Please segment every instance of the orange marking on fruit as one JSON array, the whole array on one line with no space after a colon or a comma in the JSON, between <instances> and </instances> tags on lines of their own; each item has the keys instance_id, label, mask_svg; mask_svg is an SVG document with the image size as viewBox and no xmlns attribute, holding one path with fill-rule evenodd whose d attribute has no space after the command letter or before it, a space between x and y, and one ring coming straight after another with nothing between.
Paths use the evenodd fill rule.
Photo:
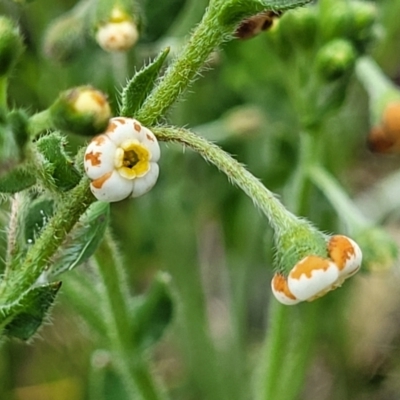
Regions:
<instances>
[{"instance_id":1,"label":"orange marking on fruit","mask_svg":"<svg viewBox=\"0 0 400 400\"><path fill-rule=\"evenodd\" d=\"M100 155L101 157L102 153L100 152L96 152L95 154L92 150L92 152L86 154L85 156L85 160L90 162L92 165L93 166L97 166L101 165Z\"/></svg>"},{"instance_id":2,"label":"orange marking on fruit","mask_svg":"<svg viewBox=\"0 0 400 400\"><path fill-rule=\"evenodd\" d=\"M147 134L146 133L146 138L150 141L154 141L154 139L151 135Z\"/></svg>"},{"instance_id":3,"label":"orange marking on fruit","mask_svg":"<svg viewBox=\"0 0 400 400\"><path fill-rule=\"evenodd\" d=\"M103 134L101 135L96 136L92 139L91 143L92 142L99 146L103 144L104 143L106 139L104 135Z\"/></svg>"},{"instance_id":4,"label":"orange marking on fruit","mask_svg":"<svg viewBox=\"0 0 400 400\"><path fill-rule=\"evenodd\" d=\"M313 271L317 270L321 270L326 271L330 266L329 260L323 258L315 255L310 255L301 261L296 264L293 268L290 273L290 277L294 279L299 280L303 274L309 279L312 278Z\"/></svg>"},{"instance_id":5,"label":"orange marking on fruit","mask_svg":"<svg viewBox=\"0 0 400 400\"><path fill-rule=\"evenodd\" d=\"M330 258L332 259L341 271L345 266L346 262L350 259L355 256L355 251L353 246L351 242L344 236L338 235L334 235L330 240L328 244L328 250Z\"/></svg>"},{"instance_id":6,"label":"orange marking on fruit","mask_svg":"<svg viewBox=\"0 0 400 400\"><path fill-rule=\"evenodd\" d=\"M275 291L283 293L286 296L291 299L296 300L298 299L290 292L290 291L287 284L287 280L282 274L278 273L276 273L273 277L272 283L275 290Z\"/></svg>"},{"instance_id":7,"label":"orange marking on fruit","mask_svg":"<svg viewBox=\"0 0 400 400\"><path fill-rule=\"evenodd\" d=\"M138 132L142 131L141 130L141 125L135 121L134 124L134 129Z\"/></svg>"},{"instance_id":8,"label":"orange marking on fruit","mask_svg":"<svg viewBox=\"0 0 400 400\"><path fill-rule=\"evenodd\" d=\"M109 179L112 174L112 171L103 175L99 178L95 180L92 181L92 185L97 189L101 189L104 183Z\"/></svg>"}]
</instances>

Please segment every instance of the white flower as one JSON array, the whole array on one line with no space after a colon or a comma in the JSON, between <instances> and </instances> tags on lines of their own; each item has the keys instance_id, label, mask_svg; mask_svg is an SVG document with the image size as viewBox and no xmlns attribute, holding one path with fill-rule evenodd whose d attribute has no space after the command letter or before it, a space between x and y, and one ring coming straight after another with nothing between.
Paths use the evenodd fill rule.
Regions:
<instances>
[{"instance_id":1,"label":"white flower","mask_svg":"<svg viewBox=\"0 0 400 400\"><path fill-rule=\"evenodd\" d=\"M117 22L110 21L103 25L99 27L96 33L96 40L100 46L105 50L110 52L125 51L129 50L137 41L139 38L139 33L136 25L133 21L129 20L124 20L122 21L115 21Z\"/></svg>"},{"instance_id":2,"label":"white flower","mask_svg":"<svg viewBox=\"0 0 400 400\"><path fill-rule=\"evenodd\" d=\"M156 137L148 128L144 127L135 119L121 117L111 118L107 129L104 133L93 138L86 150L84 160L85 171L92 181L90 187L95 197L99 200L109 202L116 202L129 197L138 197L149 191L156 183L159 173L158 161L160 157L160 149Z\"/></svg>"},{"instance_id":3,"label":"white flower","mask_svg":"<svg viewBox=\"0 0 400 400\"><path fill-rule=\"evenodd\" d=\"M345 280L353 275L359 270L362 260L362 253L357 243L345 236L339 235L335 235L330 238L327 247L329 258L324 258L314 255L310 255L302 259L292 268L287 277L283 274L279 272L274 275L271 284L272 291L277 300L283 304L288 305L293 305L303 301L312 301L339 287Z\"/></svg>"}]
</instances>

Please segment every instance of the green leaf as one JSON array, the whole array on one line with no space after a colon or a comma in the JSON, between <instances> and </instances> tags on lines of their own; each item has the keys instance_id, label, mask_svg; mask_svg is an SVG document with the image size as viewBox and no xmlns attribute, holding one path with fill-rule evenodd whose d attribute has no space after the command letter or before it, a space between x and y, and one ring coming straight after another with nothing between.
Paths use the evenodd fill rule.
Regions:
<instances>
[{"instance_id":1,"label":"green leaf","mask_svg":"<svg viewBox=\"0 0 400 400\"><path fill-rule=\"evenodd\" d=\"M144 101L148 96L153 88L156 80L163 65L170 50L169 48L165 48L153 62L136 73L131 80L130 79L124 88L121 95L121 105L119 115L132 118L142 105Z\"/></svg>"},{"instance_id":2,"label":"green leaf","mask_svg":"<svg viewBox=\"0 0 400 400\"><path fill-rule=\"evenodd\" d=\"M8 172L0 176L0 193L6 193L13 194L28 188L32 186L36 183L36 178L34 173L25 166L19 166L16 167Z\"/></svg>"},{"instance_id":3,"label":"green leaf","mask_svg":"<svg viewBox=\"0 0 400 400\"><path fill-rule=\"evenodd\" d=\"M9 337L15 337L23 340L27 340L32 337L41 325L48 314L49 310L53 303L57 293L61 286L61 282L56 282L33 288L24 293L17 301L9 305L0 306L0 327L2 327L3 334Z\"/></svg>"},{"instance_id":4,"label":"green leaf","mask_svg":"<svg viewBox=\"0 0 400 400\"><path fill-rule=\"evenodd\" d=\"M164 273L158 273L153 282L148 292L143 297L135 299L133 315L133 325L134 339L141 348L147 348L156 343L162 336L165 330L171 321L173 316L173 303L168 285L170 278L168 274Z\"/></svg>"},{"instance_id":5,"label":"green leaf","mask_svg":"<svg viewBox=\"0 0 400 400\"><path fill-rule=\"evenodd\" d=\"M72 161L64 150L66 143L65 138L61 136L57 131L42 137L36 142L37 148L45 160L45 171L51 175L54 184L59 190L63 191L70 190L79 183L81 176L74 166Z\"/></svg>"},{"instance_id":6,"label":"green leaf","mask_svg":"<svg viewBox=\"0 0 400 400\"><path fill-rule=\"evenodd\" d=\"M311 2L311 0L230 0L220 4L219 22L224 26L231 26L233 27L244 19L266 10L279 11L284 11L304 5Z\"/></svg>"},{"instance_id":7,"label":"green leaf","mask_svg":"<svg viewBox=\"0 0 400 400\"><path fill-rule=\"evenodd\" d=\"M24 216L24 220L22 221L24 225L24 242L26 243L33 244L43 228L47 223L53 214L54 210L54 201L50 199L41 197L40 198L33 200L29 206Z\"/></svg>"},{"instance_id":8,"label":"green leaf","mask_svg":"<svg viewBox=\"0 0 400 400\"><path fill-rule=\"evenodd\" d=\"M109 221L110 213L110 203L97 201L90 206L86 212L82 216L73 230L67 237L63 244L50 262L51 266L47 274L48 277L54 277L68 270L71 270L86 261L93 255L104 236Z\"/></svg>"}]
</instances>

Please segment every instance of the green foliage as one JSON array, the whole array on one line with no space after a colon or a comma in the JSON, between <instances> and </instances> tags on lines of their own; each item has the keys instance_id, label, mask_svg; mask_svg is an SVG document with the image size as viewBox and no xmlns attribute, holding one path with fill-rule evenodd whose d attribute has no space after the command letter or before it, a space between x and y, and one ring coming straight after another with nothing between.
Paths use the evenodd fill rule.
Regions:
<instances>
[{"instance_id":1,"label":"green foliage","mask_svg":"<svg viewBox=\"0 0 400 400\"><path fill-rule=\"evenodd\" d=\"M61 282L55 282L50 284L36 287L30 289L21 296L17 301L12 304L4 306L0 306L0 326L6 336L26 340L30 339L36 332L48 316L49 311L61 286Z\"/></svg>"},{"instance_id":2,"label":"green foliage","mask_svg":"<svg viewBox=\"0 0 400 400\"><path fill-rule=\"evenodd\" d=\"M87 211L83 214L70 234L66 238L64 242L52 258L50 262L50 267L46 274L49 279L53 278L66 271L71 270L88 260L95 252L98 246L103 239L107 227L109 222L110 207L109 203L101 202L97 201L90 206Z\"/></svg>"},{"instance_id":3,"label":"green foliage","mask_svg":"<svg viewBox=\"0 0 400 400\"><path fill-rule=\"evenodd\" d=\"M135 113L139 110L143 103L150 93L154 86L166 59L169 53L170 49L166 48L150 64L139 71L128 81L121 94L121 101L120 110L118 114L122 116L129 117L135 116Z\"/></svg>"},{"instance_id":4,"label":"green foliage","mask_svg":"<svg viewBox=\"0 0 400 400\"><path fill-rule=\"evenodd\" d=\"M18 59L21 54L23 50L23 44L21 35L17 26L11 20L4 16L0 16L0 78L9 73Z\"/></svg>"},{"instance_id":5,"label":"green foliage","mask_svg":"<svg viewBox=\"0 0 400 400\"><path fill-rule=\"evenodd\" d=\"M32 186L36 183L36 174L31 170L29 166L19 166L0 176L0 193L6 193L13 194L28 188Z\"/></svg>"},{"instance_id":6,"label":"green foliage","mask_svg":"<svg viewBox=\"0 0 400 400\"><path fill-rule=\"evenodd\" d=\"M28 243L33 244L38 236L49 220L52 216L54 211L54 201L46 197L39 197L31 202L27 208L23 216L24 232L23 238L24 244Z\"/></svg>"},{"instance_id":7,"label":"green foliage","mask_svg":"<svg viewBox=\"0 0 400 400\"><path fill-rule=\"evenodd\" d=\"M72 161L67 154L64 149L66 142L64 137L60 133L53 132L53 133L43 136L36 142L37 149L44 158L43 163L46 175L49 176L57 190L66 191L71 189L78 184L81 177L79 173L74 166Z\"/></svg>"},{"instance_id":8,"label":"green foliage","mask_svg":"<svg viewBox=\"0 0 400 400\"><path fill-rule=\"evenodd\" d=\"M133 339L143 349L150 347L159 341L167 327L170 325L173 315L173 302L171 297L169 285L170 277L164 273L158 273L153 279L152 285L148 290L146 294L139 298L134 299L132 315Z\"/></svg>"}]
</instances>

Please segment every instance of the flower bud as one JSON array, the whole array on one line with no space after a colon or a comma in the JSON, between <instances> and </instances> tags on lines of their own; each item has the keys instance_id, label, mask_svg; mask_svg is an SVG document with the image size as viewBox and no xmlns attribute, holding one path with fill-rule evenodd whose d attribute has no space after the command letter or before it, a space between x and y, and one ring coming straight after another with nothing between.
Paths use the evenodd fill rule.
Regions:
<instances>
[{"instance_id":1,"label":"flower bud","mask_svg":"<svg viewBox=\"0 0 400 400\"><path fill-rule=\"evenodd\" d=\"M352 71L356 60L356 53L350 42L341 39L337 39L329 42L322 47L318 52L316 58L316 68L319 74L324 80L329 82L337 80L349 72Z\"/></svg>"},{"instance_id":2,"label":"flower bud","mask_svg":"<svg viewBox=\"0 0 400 400\"><path fill-rule=\"evenodd\" d=\"M111 110L106 97L103 93L89 86L80 86L61 93L58 98L49 109L52 120L55 128L66 131L88 136L92 136L103 131L107 127L109 119L111 116Z\"/></svg>"},{"instance_id":3,"label":"flower bud","mask_svg":"<svg viewBox=\"0 0 400 400\"><path fill-rule=\"evenodd\" d=\"M43 49L45 56L55 61L63 63L71 60L82 50L85 40L85 29L84 20L73 13L68 13L53 21L48 28L44 36Z\"/></svg>"},{"instance_id":4,"label":"flower bud","mask_svg":"<svg viewBox=\"0 0 400 400\"><path fill-rule=\"evenodd\" d=\"M357 243L345 236L341 235L336 235L329 238L327 245L327 257L322 257L314 254L310 254L299 260L287 274L283 271L277 272L274 276L271 283L272 292L278 301L286 305L293 305L303 301L312 301L341 286L344 281L356 273L360 268L362 260L362 255L361 250Z\"/></svg>"},{"instance_id":5,"label":"flower bud","mask_svg":"<svg viewBox=\"0 0 400 400\"><path fill-rule=\"evenodd\" d=\"M356 0L349 3L350 7L352 19L352 29L349 34L349 38L355 43L356 47L362 51L364 47L370 43L374 39L375 33L374 27L377 17L378 12L376 4L371 2L359 1Z\"/></svg>"},{"instance_id":6,"label":"flower bud","mask_svg":"<svg viewBox=\"0 0 400 400\"><path fill-rule=\"evenodd\" d=\"M304 48L309 48L313 46L315 40L317 27L317 8L314 6L309 6L289 11L280 19L280 29L284 30L284 33L294 47L302 46Z\"/></svg>"},{"instance_id":7,"label":"flower bud","mask_svg":"<svg viewBox=\"0 0 400 400\"><path fill-rule=\"evenodd\" d=\"M327 42L337 38L347 37L352 28L352 17L349 2L345 0L325 0L319 2L320 14L320 24L321 34L325 42Z\"/></svg>"},{"instance_id":8,"label":"flower bud","mask_svg":"<svg viewBox=\"0 0 400 400\"><path fill-rule=\"evenodd\" d=\"M371 151L379 153L400 153L400 101L393 101L387 105L383 112L383 114L379 125L372 127L372 128L368 137L367 142L368 147Z\"/></svg>"},{"instance_id":9,"label":"flower bud","mask_svg":"<svg viewBox=\"0 0 400 400\"><path fill-rule=\"evenodd\" d=\"M0 77L8 74L16 62L18 58L21 54L23 50L23 42L19 30L11 20L4 16L0 16Z\"/></svg>"},{"instance_id":10,"label":"flower bud","mask_svg":"<svg viewBox=\"0 0 400 400\"><path fill-rule=\"evenodd\" d=\"M256 36L262 32L270 29L274 22L274 19L279 17L282 14L279 12L269 11L265 11L244 20L240 24L236 30L235 35L238 39L250 39Z\"/></svg>"},{"instance_id":11,"label":"flower bud","mask_svg":"<svg viewBox=\"0 0 400 400\"><path fill-rule=\"evenodd\" d=\"M95 36L98 43L103 49L110 52L123 51L127 51L136 43L139 38L138 26L132 18L118 7L114 7L108 20L101 23L97 26Z\"/></svg>"},{"instance_id":12,"label":"flower bud","mask_svg":"<svg viewBox=\"0 0 400 400\"><path fill-rule=\"evenodd\" d=\"M363 250L363 256L365 269L372 272L379 271L384 271L390 269L398 258L399 253L399 249L397 244L391 236L386 231L379 227L370 227L359 233L356 237L358 242Z\"/></svg>"}]
</instances>

